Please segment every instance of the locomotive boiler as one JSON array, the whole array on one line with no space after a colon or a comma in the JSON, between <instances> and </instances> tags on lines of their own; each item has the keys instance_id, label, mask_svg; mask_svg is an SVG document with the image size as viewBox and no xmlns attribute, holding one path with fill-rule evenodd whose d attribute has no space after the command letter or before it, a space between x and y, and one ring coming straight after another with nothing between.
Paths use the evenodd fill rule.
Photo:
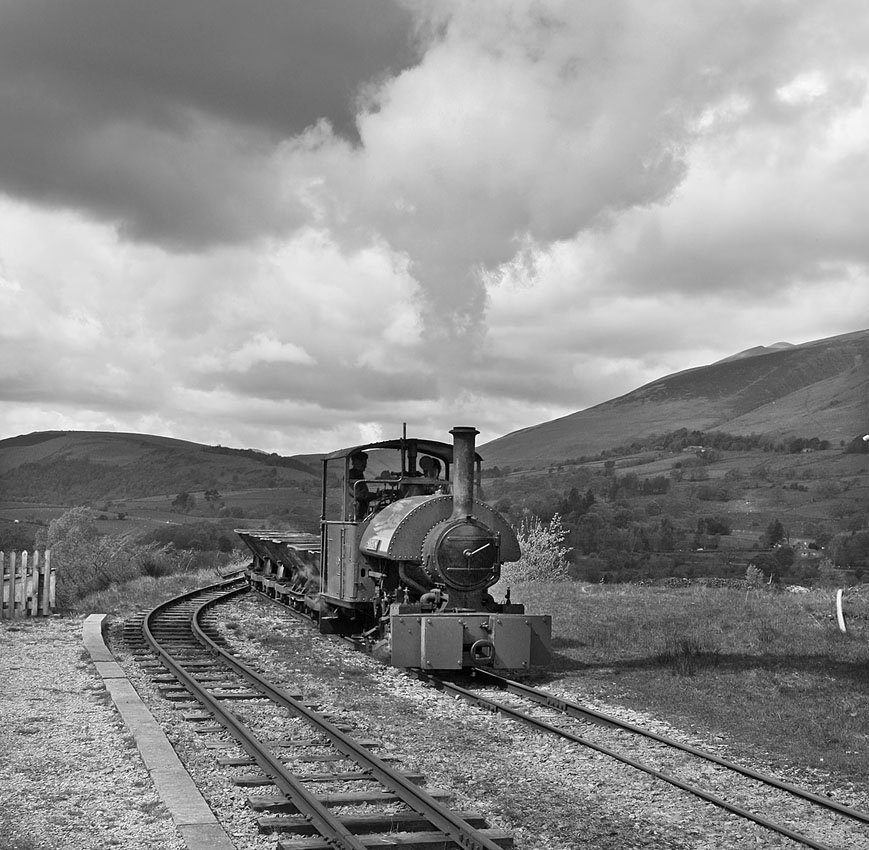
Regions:
<instances>
[{"instance_id":1,"label":"locomotive boiler","mask_svg":"<svg viewBox=\"0 0 869 850\"><path fill-rule=\"evenodd\" d=\"M501 564L519 559L520 549L514 530L501 515L479 498L481 458L475 451L476 428L458 427L452 429L453 444L409 437L351 447L327 455L323 461L320 535L245 529L236 531L254 555L246 576L254 588L316 619L321 632L353 636L393 666L445 670L486 666L498 669L523 670L549 662L552 619L547 615L527 615L522 604L495 601L488 590L500 579Z\"/></svg>"}]
</instances>

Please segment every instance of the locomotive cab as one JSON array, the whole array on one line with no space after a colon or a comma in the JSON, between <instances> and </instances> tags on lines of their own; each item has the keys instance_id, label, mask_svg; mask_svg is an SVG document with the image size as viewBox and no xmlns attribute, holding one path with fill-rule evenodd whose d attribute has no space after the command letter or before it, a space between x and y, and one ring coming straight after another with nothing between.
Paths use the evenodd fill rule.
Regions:
<instances>
[{"instance_id":1,"label":"locomotive cab","mask_svg":"<svg viewBox=\"0 0 869 850\"><path fill-rule=\"evenodd\" d=\"M323 495L321 516L322 598L327 605L348 611L381 595L384 582L392 592L399 586L394 576L386 575L376 562L365 558L359 547L360 540L373 519L398 502L450 492L450 473L452 461L452 445L440 442L404 438L397 440L355 446L327 455L323 463ZM353 630L345 616L321 616L321 630ZM444 472L443 479L423 475L419 460L433 457Z\"/></svg>"}]
</instances>

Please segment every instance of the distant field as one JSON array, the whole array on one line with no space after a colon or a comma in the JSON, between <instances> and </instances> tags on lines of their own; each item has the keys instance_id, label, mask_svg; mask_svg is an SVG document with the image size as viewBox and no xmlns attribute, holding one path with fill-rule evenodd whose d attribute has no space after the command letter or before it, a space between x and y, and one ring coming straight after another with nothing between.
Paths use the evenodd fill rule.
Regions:
<instances>
[{"instance_id":1,"label":"distant field","mask_svg":"<svg viewBox=\"0 0 869 850\"><path fill-rule=\"evenodd\" d=\"M67 510L68 506L53 505L23 504L18 502L0 501L0 534L13 533L13 541L22 539L31 541L39 531ZM21 543L14 544L11 548L24 547ZM19 538L19 533L24 538Z\"/></svg>"},{"instance_id":2,"label":"distant field","mask_svg":"<svg viewBox=\"0 0 869 850\"><path fill-rule=\"evenodd\" d=\"M527 604L529 612L553 614L554 676L578 679L600 697L651 712L680 726L724 734L747 750L761 747L801 767L831 771L862 782L869 773L869 616L869 584L845 592L846 635L839 631L835 615L835 590L816 590L803 594L694 587L673 589L668 588L557 583L515 586L512 599Z\"/></svg>"},{"instance_id":3,"label":"distant field","mask_svg":"<svg viewBox=\"0 0 869 850\"><path fill-rule=\"evenodd\" d=\"M70 508L66 505L46 505L15 502L0 502L0 518L11 520L49 521Z\"/></svg>"},{"instance_id":4,"label":"distant field","mask_svg":"<svg viewBox=\"0 0 869 850\"><path fill-rule=\"evenodd\" d=\"M305 530L316 531L320 511L318 491L313 487L302 490L297 487L271 487L220 491L220 502L224 509L206 502L203 491L190 491L197 504L189 514L179 514L171 507L176 494L172 494L127 500L113 504L112 510L125 510L131 517L163 521L186 521L221 518L234 518L247 524L269 522L273 525L276 518L283 524Z\"/></svg>"},{"instance_id":5,"label":"distant field","mask_svg":"<svg viewBox=\"0 0 869 850\"><path fill-rule=\"evenodd\" d=\"M178 512L172 505L177 493L132 499L98 500L91 506L100 533L113 535L137 535L160 526L208 521L223 525L267 526L316 532L319 513L319 495L312 489L308 492L291 487L228 491L221 494L221 502L227 509L222 512L218 506L207 502L202 491L191 492L197 504L189 513ZM71 506L12 501L1 501L0 506L0 530L8 526L25 527L34 534L67 511Z\"/></svg>"}]
</instances>

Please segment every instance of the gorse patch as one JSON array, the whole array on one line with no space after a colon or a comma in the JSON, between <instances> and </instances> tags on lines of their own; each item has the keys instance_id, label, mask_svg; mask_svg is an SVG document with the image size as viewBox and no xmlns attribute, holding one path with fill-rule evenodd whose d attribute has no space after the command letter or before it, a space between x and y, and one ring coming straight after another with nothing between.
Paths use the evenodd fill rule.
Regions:
<instances>
[{"instance_id":1,"label":"gorse patch","mask_svg":"<svg viewBox=\"0 0 869 850\"><path fill-rule=\"evenodd\" d=\"M568 578L568 564L567 557L572 549L563 544L568 532L562 525L560 516L556 513L549 522L545 523L536 516L527 516L520 524L517 534L522 554L519 561L505 566L502 572L503 580L524 582L529 581L555 581Z\"/></svg>"}]
</instances>

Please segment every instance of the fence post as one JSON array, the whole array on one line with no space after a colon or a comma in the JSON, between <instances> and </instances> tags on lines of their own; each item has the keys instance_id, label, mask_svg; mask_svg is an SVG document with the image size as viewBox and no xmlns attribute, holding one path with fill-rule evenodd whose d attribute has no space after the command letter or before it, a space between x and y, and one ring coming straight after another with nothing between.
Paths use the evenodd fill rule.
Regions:
<instances>
[{"instance_id":1,"label":"fence post","mask_svg":"<svg viewBox=\"0 0 869 850\"><path fill-rule=\"evenodd\" d=\"M48 588L42 613L46 616L53 611L55 607L55 598L56 572L55 568L50 565L50 550L45 549L45 564L47 576L47 588Z\"/></svg>"},{"instance_id":2,"label":"fence post","mask_svg":"<svg viewBox=\"0 0 869 850\"><path fill-rule=\"evenodd\" d=\"M28 583L27 579L28 571L29 553L26 550L22 551L19 563L19 578L17 594L18 612L21 617L27 617L27 589Z\"/></svg>"},{"instance_id":3,"label":"fence post","mask_svg":"<svg viewBox=\"0 0 869 850\"><path fill-rule=\"evenodd\" d=\"M33 556L32 566L29 572L30 580L29 611L30 616L37 616L39 611L38 607L39 595L39 573L38 571L40 559L40 554L38 549L34 549Z\"/></svg>"},{"instance_id":4,"label":"fence post","mask_svg":"<svg viewBox=\"0 0 869 850\"><path fill-rule=\"evenodd\" d=\"M10 552L10 573L9 596L8 615L9 619L15 619L15 600L17 589L17 566L18 560L16 551Z\"/></svg>"},{"instance_id":5,"label":"fence post","mask_svg":"<svg viewBox=\"0 0 869 850\"><path fill-rule=\"evenodd\" d=\"M0 549L0 619L5 619L7 615L6 614L6 562L5 553Z\"/></svg>"},{"instance_id":6,"label":"fence post","mask_svg":"<svg viewBox=\"0 0 869 850\"><path fill-rule=\"evenodd\" d=\"M32 586L32 561L30 553L23 552L22 575L23 580L21 598L21 608L22 616L26 618L30 613L30 601Z\"/></svg>"},{"instance_id":7,"label":"fence post","mask_svg":"<svg viewBox=\"0 0 869 850\"><path fill-rule=\"evenodd\" d=\"M46 551L44 559L40 566L39 595L39 613L43 615L47 614L47 603L49 578L48 574L49 562L48 552Z\"/></svg>"}]
</instances>

